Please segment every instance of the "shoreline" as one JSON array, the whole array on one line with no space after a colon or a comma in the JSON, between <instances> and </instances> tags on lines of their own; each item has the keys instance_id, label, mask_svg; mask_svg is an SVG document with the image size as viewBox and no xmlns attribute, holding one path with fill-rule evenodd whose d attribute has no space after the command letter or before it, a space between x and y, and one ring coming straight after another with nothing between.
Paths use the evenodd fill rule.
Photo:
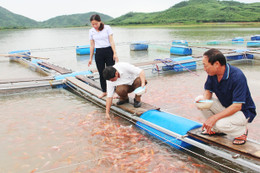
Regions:
<instances>
[{"instance_id":1,"label":"shoreline","mask_svg":"<svg viewBox=\"0 0 260 173\"><path fill-rule=\"evenodd\" d=\"M112 26L126 28L140 28L144 27L153 28L196 28L205 27L212 28L210 27L225 28L236 28L238 27L249 28L253 27L256 28L260 27L260 22L225 22L221 23L219 22L217 23L182 23L162 24L145 24L121 25L110 25ZM62 28L88 28L92 26L81 26L61 27L20 27L14 26L9 28L7 27L1 28L0 26L0 31L3 30L12 30L31 29L43 29Z\"/></svg>"}]
</instances>

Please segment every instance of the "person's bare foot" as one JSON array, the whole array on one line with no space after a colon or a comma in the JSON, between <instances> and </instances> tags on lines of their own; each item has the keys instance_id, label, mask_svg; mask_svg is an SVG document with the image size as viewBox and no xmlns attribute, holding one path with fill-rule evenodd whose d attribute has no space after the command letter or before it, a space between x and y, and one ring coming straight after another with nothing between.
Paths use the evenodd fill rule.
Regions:
<instances>
[{"instance_id":1,"label":"person's bare foot","mask_svg":"<svg viewBox=\"0 0 260 173\"><path fill-rule=\"evenodd\" d=\"M99 96L98 97L98 98L102 98L106 96L107 94L108 93L104 92Z\"/></svg>"}]
</instances>

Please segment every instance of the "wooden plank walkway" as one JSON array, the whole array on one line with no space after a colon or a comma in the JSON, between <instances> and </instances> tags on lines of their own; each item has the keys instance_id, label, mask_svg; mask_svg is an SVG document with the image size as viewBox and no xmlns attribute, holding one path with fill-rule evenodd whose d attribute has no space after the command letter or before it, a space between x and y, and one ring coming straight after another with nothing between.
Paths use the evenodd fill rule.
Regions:
<instances>
[{"instance_id":1,"label":"wooden plank walkway","mask_svg":"<svg viewBox=\"0 0 260 173\"><path fill-rule=\"evenodd\" d=\"M101 90L101 88L100 83L99 83L84 75L77 75L76 78L84 82L87 82L89 85L98 89Z\"/></svg>"},{"instance_id":2,"label":"wooden plank walkway","mask_svg":"<svg viewBox=\"0 0 260 173\"><path fill-rule=\"evenodd\" d=\"M198 129L194 129L188 132L188 135L195 138L210 144L218 146L235 152L243 155L248 156L257 160L260 161L260 145L251 141L248 140L244 145L233 145L232 142L233 138L229 139L226 135L224 136L216 136L202 135L201 132L201 128L196 128Z\"/></svg>"},{"instance_id":3,"label":"wooden plank walkway","mask_svg":"<svg viewBox=\"0 0 260 173\"><path fill-rule=\"evenodd\" d=\"M113 99L113 106L119 107L120 108L132 114L137 114L135 115L139 116L145 112L149 110L154 109L159 110L160 108L154 106L146 103L142 102L142 106L139 108L134 108L133 103L133 98L130 98L130 103L127 103L122 105L118 105L115 103L119 100L117 99ZM67 77L66 80L67 80L78 87L93 95L98 97L98 96L102 94L102 91L87 84L74 77ZM104 97L103 100L106 100L106 97Z\"/></svg>"},{"instance_id":4,"label":"wooden plank walkway","mask_svg":"<svg viewBox=\"0 0 260 173\"><path fill-rule=\"evenodd\" d=\"M55 65L47 62L38 62L38 64L39 64L55 71L59 72L61 74L65 74L72 73L72 70L71 70L58 66Z\"/></svg>"},{"instance_id":5,"label":"wooden plank walkway","mask_svg":"<svg viewBox=\"0 0 260 173\"><path fill-rule=\"evenodd\" d=\"M27 82L39 81L54 80L54 77L48 76L46 77L41 77L27 78L11 79L6 79L0 80L0 84L12 83Z\"/></svg>"}]
</instances>

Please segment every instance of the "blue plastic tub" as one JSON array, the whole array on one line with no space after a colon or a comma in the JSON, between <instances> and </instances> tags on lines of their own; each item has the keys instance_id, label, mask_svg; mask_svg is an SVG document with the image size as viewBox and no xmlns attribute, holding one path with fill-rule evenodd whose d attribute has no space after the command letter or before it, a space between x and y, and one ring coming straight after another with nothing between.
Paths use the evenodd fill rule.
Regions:
<instances>
[{"instance_id":1,"label":"blue plastic tub","mask_svg":"<svg viewBox=\"0 0 260 173\"><path fill-rule=\"evenodd\" d=\"M182 117L167 113L158 111L159 110L149 110L141 115L140 118L156 125L164 128L180 135L186 135L188 131L189 131L193 129L201 127L201 124L191 120ZM191 145L166 134L151 127L140 122L135 123L139 128L143 129L153 136L178 149L181 149L181 147L187 148L191 146Z\"/></svg>"},{"instance_id":2,"label":"blue plastic tub","mask_svg":"<svg viewBox=\"0 0 260 173\"><path fill-rule=\"evenodd\" d=\"M130 50L134 51L147 50L148 48L148 43L144 41L140 42L134 42L130 44Z\"/></svg>"},{"instance_id":3,"label":"blue plastic tub","mask_svg":"<svg viewBox=\"0 0 260 173\"><path fill-rule=\"evenodd\" d=\"M76 46L76 54L81 55L89 55L90 53L90 45L84 45L82 46ZM94 49L94 54L96 51L96 49Z\"/></svg>"},{"instance_id":4,"label":"blue plastic tub","mask_svg":"<svg viewBox=\"0 0 260 173\"><path fill-rule=\"evenodd\" d=\"M247 43L247 47L260 47L260 41L248 41Z\"/></svg>"},{"instance_id":5,"label":"blue plastic tub","mask_svg":"<svg viewBox=\"0 0 260 173\"><path fill-rule=\"evenodd\" d=\"M173 40L172 43L172 45L179 45L188 46L188 42L185 40Z\"/></svg>"},{"instance_id":6,"label":"blue plastic tub","mask_svg":"<svg viewBox=\"0 0 260 173\"><path fill-rule=\"evenodd\" d=\"M253 41L260 40L260 35L255 35L251 37L252 42Z\"/></svg>"},{"instance_id":7,"label":"blue plastic tub","mask_svg":"<svg viewBox=\"0 0 260 173\"><path fill-rule=\"evenodd\" d=\"M180 46L176 45L172 45L174 46L171 46L170 51L171 54L178 55L191 55L192 53L192 49L188 47L179 45Z\"/></svg>"}]
</instances>

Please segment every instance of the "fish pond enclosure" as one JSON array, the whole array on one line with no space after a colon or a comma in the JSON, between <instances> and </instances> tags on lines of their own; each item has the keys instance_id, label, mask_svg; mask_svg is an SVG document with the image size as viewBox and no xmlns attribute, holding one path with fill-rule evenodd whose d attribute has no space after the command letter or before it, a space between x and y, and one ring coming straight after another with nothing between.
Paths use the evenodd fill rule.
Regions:
<instances>
[{"instance_id":1,"label":"fish pond enclosure","mask_svg":"<svg viewBox=\"0 0 260 173\"><path fill-rule=\"evenodd\" d=\"M148 80L147 91L142 97L143 105L140 109L134 109L131 104L112 107L113 113L111 120L105 118L104 101L95 97L100 93L95 65L89 68L87 66L89 55L77 55L75 51L76 45L88 45L88 28L68 29L41 29L10 31L0 31L1 48L0 54L5 55L17 50L30 50L31 55L36 58L25 58L13 56L9 57L1 57L0 62L1 71L0 76L1 105L0 112L0 118L2 125L0 129L1 152L0 172L214 172L239 171L246 172L259 170L259 139L258 135L260 121L258 117L249 126L249 140L245 152L240 148L238 152L231 148L202 142L186 135L192 135L196 138L196 131L190 131L199 127L204 119L194 104L194 98L202 93L205 80L207 76L202 67L201 56L207 49L212 47L221 49L226 55L241 54L243 58L233 58L229 63L240 68L246 75L251 93L258 111L260 96L258 89L260 84L259 72L260 70L259 51L258 47L248 48L245 41L251 41L251 36L259 34L260 30L256 28L209 29L193 28L186 29L120 28L113 28L116 46L120 62L126 61L139 66L144 69ZM192 50L192 55L173 55L170 51L174 40L188 40L186 41L174 41L174 44L184 44ZM186 131L182 125L177 128L183 130L183 134L165 126L174 124L175 120L170 120L175 116L180 118L183 123L194 122ZM130 50L131 43L135 42L143 40L150 45L146 50ZM243 44L232 44L232 38L241 37L245 40ZM220 44L206 44L210 40L219 40ZM167 123L159 124L157 120L162 117ZM252 54L254 58L245 58L243 54ZM156 36L157 31L161 33L160 37ZM152 120L148 117L159 117ZM254 150L249 148L252 143ZM23 45L19 42L23 40Z\"/></svg>"}]
</instances>

